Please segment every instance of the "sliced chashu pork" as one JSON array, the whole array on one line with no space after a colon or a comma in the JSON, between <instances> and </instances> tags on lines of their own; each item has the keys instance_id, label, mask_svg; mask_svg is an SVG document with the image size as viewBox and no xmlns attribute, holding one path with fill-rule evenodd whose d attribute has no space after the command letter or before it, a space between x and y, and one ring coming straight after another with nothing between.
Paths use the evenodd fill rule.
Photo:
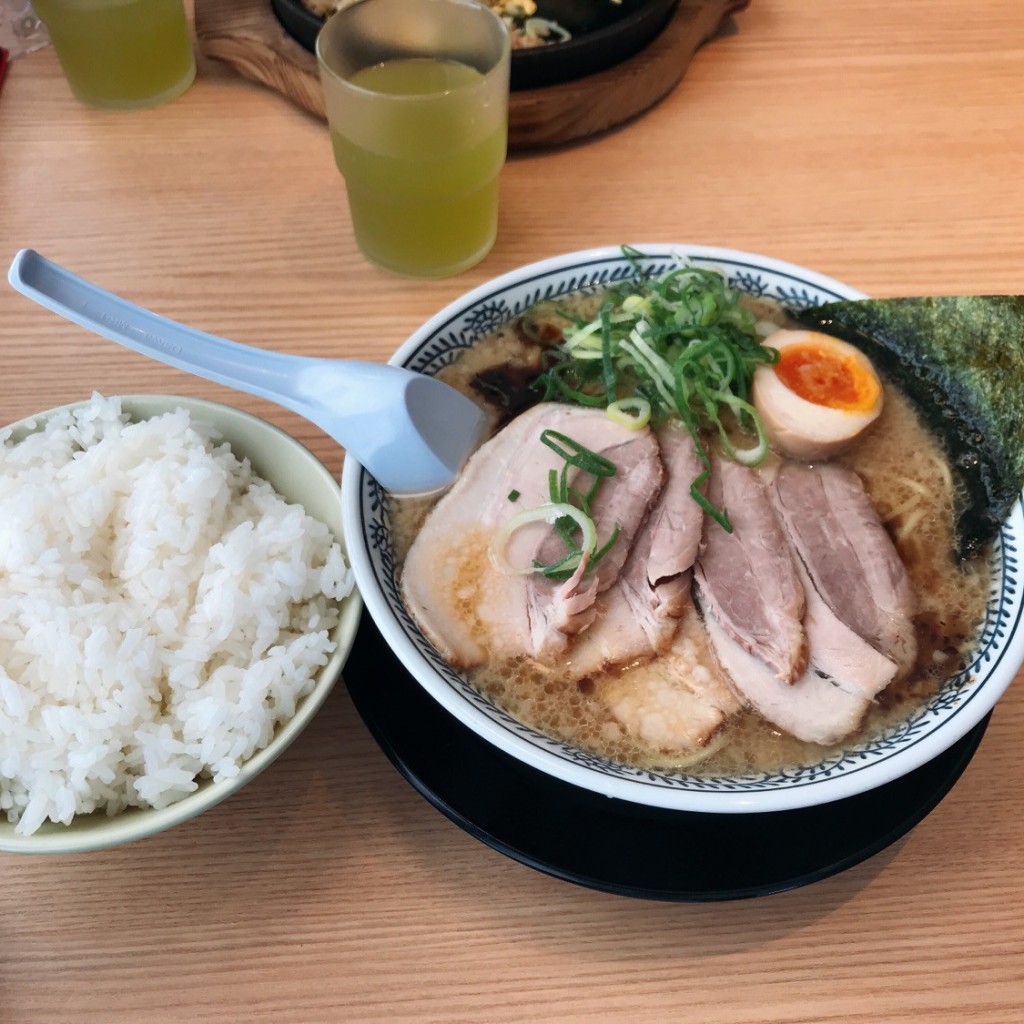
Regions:
<instances>
[{"instance_id":1,"label":"sliced chashu pork","mask_svg":"<svg viewBox=\"0 0 1024 1024\"><path fill-rule=\"evenodd\" d=\"M714 608L703 606L705 625L714 650L737 695L773 724L802 740L829 745L840 741L858 729L873 698L897 676L897 663L877 650L838 616L820 592L801 557L793 559L804 591L805 609L803 624L807 640L808 664L806 671L792 684L784 683L766 663L741 647L717 619ZM848 568L850 573L858 571L856 563ZM807 472L821 472L822 467Z\"/></svg>"},{"instance_id":2,"label":"sliced chashu pork","mask_svg":"<svg viewBox=\"0 0 1024 1024\"><path fill-rule=\"evenodd\" d=\"M602 577L556 583L537 575L502 571L490 555L494 535L517 513L549 502L548 471L560 472L564 460L539 440L544 429L555 429L601 455L612 452L633 467L656 465L657 473L618 473L602 482L600 508L622 518L619 565L662 486L656 438L648 429L633 430L613 422L604 411L545 402L523 413L482 446L471 458L456 482L431 511L409 551L401 575L401 588L407 608L447 661L462 669L478 665L489 657L548 656L565 646L566 634L588 617L587 600L593 601ZM546 523L532 523L513 533L505 553L510 565L529 566L553 531ZM606 539L615 523L598 522L599 538ZM643 474L653 492L637 493L637 481ZM631 500L622 502L613 492L622 487ZM548 629L539 629L542 608ZM511 492L519 492L516 502L509 501Z\"/></svg>"},{"instance_id":3,"label":"sliced chashu pork","mask_svg":"<svg viewBox=\"0 0 1024 1024\"><path fill-rule=\"evenodd\" d=\"M677 757L705 749L727 720L743 706L708 657L708 641L697 615L691 615L681 622L669 649L660 656L655 671L643 665L608 674L598 681L596 692L598 698L627 732L649 747Z\"/></svg>"},{"instance_id":4,"label":"sliced chashu pork","mask_svg":"<svg viewBox=\"0 0 1024 1024\"><path fill-rule=\"evenodd\" d=\"M658 432L658 440L668 479L664 490L650 516L647 532L650 538L650 549L646 568L649 585L653 590L681 577L692 568L700 546L703 521L703 510L692 497L691 486L704 469L693 439L687 431L669 426Z\"/></svg>"},{"instance_id":5,"label":"sliced chashu pork","mask_svg":"<svg viewBox=\"0 0 1024 1024\"><path fill-rule=\"evenodd\" d=\"M870 701L894 680L897 673L897 664L881 653L838 618L821 596L799 558L798 569L805 590L806 604L804 623L808 644L810 669L829 678L836 686L850 694Z\"/></svg>"},{"instance_id":6,"label":"sliced chashu pork","mask_svg":"<svg viewBox=\"0 0 1024 1024\"><path fill-rule=\"evenodd\" d=\"M542 661L566 649L568 636L580 633L601 622L603 615L595 602L619 580L624 566L632 558L636 539L641 532L652 505L663 490L664 472L658 445L649 434L639 435L632 431L629 437L599 453L617 467L615 476L603 480L590 506L591 514L602 542L618 526L619 533L616 541L588 574L585 561L567 585L554 586L538 574L528 580L527 607L530 624L532 653ZM555 531L551 530L536 552L537 560L550 564L565 554L565 544ZM588 474L578 473L571 479L584 491L594 480Z\"/></svg>"},{"instance_id":7,"label":"sliced chashu pork","mask_svg":"<svg viewBox=\"0 0 1024 1024\"><path fill-rule=\"evenodd\" d=\"M914 629L915 599L909 577L896 549L865 492L858 474L837 464L806 465L788 462L775 474L771 487L775 506L794 547L815 586L835 615L857 634L897 664L901 676L911 669L916 659L916 638Z\"/></svg>"},{"instance_id":8,"label":"sliced chashu pork","mask_svg":"<svg viewBox=\"0 0 1024 1024\"><path fill-rule=\"evenodd\" d=\"M802 675L807 665L807 645L803 622L805 598L793 554L758 473L735 462L716 457L713 461L708 497L716 507L726 509L733 528L730 534L710 516L704 518L703 549L696 562L694 576L704 604L714 612L715 618L728 635L753 656L768 664L783 683L792 683Z\"/></svg>"},{"instance_id":9,"label":"sliced chashu pork","mask_svg":"<svg viewBox=\"0 0 1024 1024\"><path fill-rule=\"evenodd\" d=\"M643 660L666 651L674 639L679 619L690 605L691 571L701 539L703 511L691 496L690 486L704 468L689 433L669 426L657 434L666 476L665 485L633 544L615 583L595 600L595 623L569 649L566 665L569 676L575 679L591 676L610 667Z\"/></svg>"},{"instance_id":10,"label":"sliced chashu pork","mask_svg":"<svg viewBox=\"0 0 1024 1024\"><path fill-rule=\"evenodd\" d=\"M719 662L741 700L779 728L803 741L827 745L837 743L858 729L870 704L868 699L842 689L822 673L810 666L794 683L784 683L768 665L745 649L728 634L716 618L714 612L702 602L706 630Z\"/></svg>"}]
</instances>

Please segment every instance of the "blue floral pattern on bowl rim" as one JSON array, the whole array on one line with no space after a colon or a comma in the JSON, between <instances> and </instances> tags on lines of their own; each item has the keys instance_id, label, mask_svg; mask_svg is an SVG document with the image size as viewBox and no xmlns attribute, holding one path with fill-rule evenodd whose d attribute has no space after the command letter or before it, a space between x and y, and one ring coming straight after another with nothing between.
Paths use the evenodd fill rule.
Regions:
<instances>
[{"instance_id":1,"label":"blue floral pattern on bowl rim","mask_svg":"<svg viewBox=\"0 0 1024 1024\"><path fill-rule=\"evenodd\" d=\"M1018 500L993 547L991 591L983 626L967 667L949 680L931 700L908 719L874 739L815 764L782 772L710 777L641 769L616 763L543 734L517 721L445 662L419 630L401 602L390 535L390 497L358 463L347 461L343 481L347 542L366 606L382 633L416 679L458 719L508 753L541 770L591 790L638 803L683 810L730 812L777 810L829 801L870 789L918 767L961 738L989 712L1024 660L1024 596L1021 591L1020 553L1024 530L1024 514ZM405 343L390 361L432 375L481 338L540 300L559 298L581 290L602 288L637 275L637 264L617 246L569 254L532 264L480 286L439 313ZM820 274L767 257L704 245L635 245L642 254L642 273L660 274L683 260L720 271L735 289L754 296L776 299L789 308L805 308L832 300L864 297L860 292Z\"/></svg>"}]
</instances>

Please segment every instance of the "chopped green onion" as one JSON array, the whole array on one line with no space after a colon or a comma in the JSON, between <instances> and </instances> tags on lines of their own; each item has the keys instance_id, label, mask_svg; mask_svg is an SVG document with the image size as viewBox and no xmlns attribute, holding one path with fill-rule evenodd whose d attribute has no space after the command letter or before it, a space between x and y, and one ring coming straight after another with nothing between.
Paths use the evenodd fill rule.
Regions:
<instances>
[{"instance_id":1,"label":"chopped green onion","mask_svg":"<svg viewBox=\"0 0 1024 1024\"><path fill-rule=\"evenodd\" d=\"M615 475L616 467L611 461L588 449L578 442L564 434L550 429L545 429L540 436L540 441L565 460L566 464L574 466L593 475L602 477Z\"/></svg>"},{"instance_id":2,"label":"chopped green onion","mask_svg":"<svg viewBox=\"0 0 1024 1024\"><path fill-rule=\"evenodd\" d=\"M567 383L563 378L575 370L573 363L564 362L553 366L536 381L545 390L541 400L548 401L559 400L577 404L597 407L606 404L603 396L591 395Z\"/></svg>"},{"instance_id":3,"label":"chopped green onion","mask_svg":"<svg viewBox=\"0 0 1024 1024\"><path fill-rule=\"evenodd\" d=\"M522 494L517 490L514 489L508 493L507 500L510 502L516 502Z\"/></svg>"},{"instance_id":4,"label":"chopped green onion","mask_svg":"<svg viewBox=\"0 0 1024 1024\"><path fill-rule=\"evenodd\" d=\"M615 401L617 385L617 375L613 359L612 331L610 316L610 304L606 303L602 308L599 314L601 345L602 373L605 391L605 400L610 403Z\"/></svg>"},{"instance_id":5,"label":"chopped green onion","mask_svg":"<svg viewBox=\"0 0 1024 1024\"><path fill-rule=\"evenodd\" d=\"M568 503L547 503L518 513L506 522L492 540L491 549L492 556L502 569L510 573L525 574L543 571L544 567L534 564L523 567L515 567L510 564L507 557L508 543L514 533L527 524L541 521L554 525L563 519L569 519L579 528L581 539L576 554L593 552L597 545L597 532L592 518L580 509Z\"/></svg>"},{"instance_id":6,"label":"chopped green onion","mask_svg":"<svg viewBox=\"0 0 1024 1024\"><path fill-rule=\"evenodd\" d=\"M550 352L551 363L538 382L546 398L608 408L609 415L621 422L622 401L641 400L648 403L648 418L679 417L693 438L705 470L691 485L691 494L727 529L732 529L724 511L714 509L698 490L708 476L710 458L703 439L706 432L717 433L726 456L748 466L758 465L768 453L768 441L762 420L748 399L755 369L778 360L778 351L761 343L759 324L752 313L740 305L738 295L717 271L681 264L656 278L645 272L642 253L625 245L622 249L637 275L612 289L595 317L587 323L576 319L564 332L564 343ZM751 446L737 446L735 428L754 437Z\"/></svg>"},{"instance_id":7,"label":"chopped green onion","mask_svg":"<svg viewBox=\"0 0 1024 1024\"><path fill-rule=\"evenodd\" d=\"M547 428L539 436L539 440L563 459L561 470L551 468L548 473L549 502L518 514L507 522L492 542L492 557L505 570L519 573L540 572L550 579L569 579L583 565L583 572L590 571L607 553L618 539L620 528L617 523L609 539L599 548L596 528L591 515L591 505L603 479L616 474L615 464L567 435ZM531 567L512 568L505 553L512 533L521 526L541 519L553 525L566 547L567 553L549 564L536 560ZM585 493L574 486L570 486L569 475L570 466L594 477L593 482Z\"/></svg>"},{"instance_id":8,"label":"chopped green onion","mask_svg":"<svg viewBox=\"0 0 1024 1024\"><path fill-rule=\"evenodd\" d=\"M616 400L607 406L606 412L609 417L618 424L633 430L640 430L649 423L651 416L651 404L647 399L635 396Z\"/></svg>"}]
</instances>

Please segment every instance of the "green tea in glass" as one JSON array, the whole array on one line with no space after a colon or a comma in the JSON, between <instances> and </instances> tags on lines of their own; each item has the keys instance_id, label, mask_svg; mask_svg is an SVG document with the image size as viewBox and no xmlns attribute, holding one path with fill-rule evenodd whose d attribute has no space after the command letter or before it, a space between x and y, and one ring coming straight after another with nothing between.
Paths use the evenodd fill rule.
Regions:
<instances>
[{"instance_id":1,"label":"green tea in glass","mask_svg":"<svg viewBox=\"0 0 1024 1024\"><path fill-rule=\"evenodd\" d=\"M506 155L509 43L507 29L487 7L458 0L361 0L331 16L320 34L317 47L335 161L345 180L354 232L361 251L373 262L396 273L419 277L442 277L459 273L482 260L494 244L497 228L499 177Z\"/></svg>"},{"instance_id":2,"label":"green tea in glass","mask_svg":"<svg viewBox=\"0 0 1024 1024\"><path fill-rule=\"evenodd\" d=\"M175 98L187 89L195 77L195 61L183 0L33 0L34 9L47 28L69 86L80 101L96 107L129 109L152 106Z\"/></svg>"}]
</instances>

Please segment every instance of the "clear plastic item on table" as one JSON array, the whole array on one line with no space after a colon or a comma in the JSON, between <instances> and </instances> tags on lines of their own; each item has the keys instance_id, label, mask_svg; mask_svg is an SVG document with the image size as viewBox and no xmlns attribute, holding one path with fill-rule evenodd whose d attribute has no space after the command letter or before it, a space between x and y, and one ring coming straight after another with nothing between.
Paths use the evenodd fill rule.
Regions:
<instances>
[{"instance_id":1,"label":"clear plastic item on table","mask_svg":"<svg viewBox=\"0 0 1024 1024\"><path fill-rule=\"evenodd\" d=\"M46 28L36 15L29 0L0 0L0 49L6 50L11 60L32 52L48 45L50 40Z\"/></svg>"}]
</instances>

